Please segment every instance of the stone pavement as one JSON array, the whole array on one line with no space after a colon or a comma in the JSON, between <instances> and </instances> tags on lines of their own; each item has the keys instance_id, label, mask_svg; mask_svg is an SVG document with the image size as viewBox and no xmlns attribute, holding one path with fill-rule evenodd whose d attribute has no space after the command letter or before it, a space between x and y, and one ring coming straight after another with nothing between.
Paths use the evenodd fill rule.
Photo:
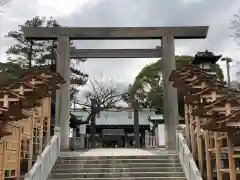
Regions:
<instances>
[{"instance_id":1,"label":"stone pavement","mask_svg":"<svg viewBox=\"0 0 240 180\"><path fill-rule=\"evenodd\" d=\"M91 149L79 151L67 152L61 152L60 155L61 157L68 156L148 156L164 154L176 154L176 152L172 151L168 151L164 149L160 149L154 148L156 149L145 149L127 148L99 148L95 149Z\"/></svg>"}]
</instances>

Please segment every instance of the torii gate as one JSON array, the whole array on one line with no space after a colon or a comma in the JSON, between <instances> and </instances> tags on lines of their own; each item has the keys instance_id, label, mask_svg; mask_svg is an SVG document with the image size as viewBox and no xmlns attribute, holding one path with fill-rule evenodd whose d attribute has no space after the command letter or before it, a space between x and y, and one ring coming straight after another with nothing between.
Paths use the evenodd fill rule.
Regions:
<instances>
[{"instance_id":1,"label":"torii gate","mask_svg":"<svg viewBox=\"0 0 240 180\"><path fill-rule=\"evenodd\" d=\"M73 50L71 56L74 57L97 58L145 58L160 57L162 54L164 69L163 71L164 75L164 116L167 134L167 146L169 150L176 150L176 139L175 134L178 121L178 111L177 90L172 87L172 83L168 79L172 71L176 68L174 44L174 39L202 39L206 38L208 30L208 26L188 26L186 27L56 27L48 28L44 27L38 28L23 28L24 35L26 39L37 40L57 40L58 45L57 48L57 72L65 79L66 83L61 86L60 90L57 91L56 102L55 133L60 131L61 147L62 150L69 150L69 117L70 95L70 67L69 63L70 59L70 40L112 40L135 39L157 39L161 40L161 48L157 49L150 49L140 50L135 49L127 50L112 50L114 49L106 50L90 50L92 49L84 50Z\"/></svg>"}]
</instances>

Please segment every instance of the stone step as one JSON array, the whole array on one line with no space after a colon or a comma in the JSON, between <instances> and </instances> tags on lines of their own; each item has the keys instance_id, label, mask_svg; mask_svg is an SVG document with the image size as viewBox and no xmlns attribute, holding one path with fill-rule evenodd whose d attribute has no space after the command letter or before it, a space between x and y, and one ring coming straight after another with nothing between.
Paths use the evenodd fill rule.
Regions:
<instances>
[{"instance_id":1,"label":"stone step","mask_svg":"<svg viewBox=\"0 0 240 180\"><path fill-rule=\"evenodd\" d=\"M109 173L52 173L50 177L57 179L58 178L73 178L71 177L78 178L107 178L112 177L110 178L128 177L184 177L184 173L182 172L121 172L123 173L116 172L113 172Z\"/></svg>"},{"instance_id":2,"label":"stone step","mask_svg":"<svg viewBox=\"0 0 240 180\"><path fill-rule=\"evenodd\" d=\"M178 160L178 155L175 154L171 155L163 154L165 155L150 155L136 156L132 155L134 156L77 156L73 155L65 156L60 156L60 158L58 159L65 160L73 160L71 159L78 160L103 160L120 159L157 159L155 158L160 159L164 159L177 158Z\"/></svg>"},{"instance_id":3,"label":"stone step","mask_svg":"<svg viewBox=\"0 0 240 180\"><path fill-rule=\"evenodd\" d=\"M111 178L64 178L64 180L186 180L186 178L184 177L122 177L120 178L113 178L115 179ZM56 179L50 178L47 179L50 180L59 180L59 178L54 178Z\"/></svg>"},{"instance_id":4,"label":"stone step","mask_svg":"<svg viewBox=\"0 0 240 180\"><path fill-rule=\"evenodd\" d=\"M55 162L58 164L105 164L122 163L178 163L180 162L178 158L166 158L162 159L158 158L154 159L142 159L138 158L140 159L112 159L94 160L87 160L69 159L59 159Z\"/></svg>"},{"instance_id":5,"label":"stone step","mask_svg":"<svg viewBox=\"0 0 240 180\"><path fill-rule=\"evenodd\" d=\"M121 164L123 163L113 164L79 164L55 164L54 169L58 168L61 169L68 169L85 168L129 168L136 167L134 168L141 167L170 167L168 168L175 167L181 167L181 164L179 163L134 163L128 162L130 163Z\"/></svg>"},{"instance_id":6,"label":"stone step","mask_svg":"<svg viewBox=\"0 0 240 180\"><path fill-rule=\"evenodd\" d=\"M182 167L176 167L172 168L166 167L143 167L135 168L137 167L134 167L130 168L85 168L63 169L54 169L53 168L52 173L82 173L86 172L91 173L103 173L120 172L183 172L183 171Z\"/></svg>"},{"instance_id":7,"label":"stone step","mask_svg":"<svg viewBox=\"0 0 240 180\"><path fill-rule=\"evenodd\" d=\"M110 150L106 149L95 149L79 152L61 152L60 156L56 162L54 167L48 180L112 180L186 180L183 170L180 163L178 155L173 150L173 152L155 149L151 150L147 149L146 150L140 149L114 149Z\"/></svg>"}]
</instances>

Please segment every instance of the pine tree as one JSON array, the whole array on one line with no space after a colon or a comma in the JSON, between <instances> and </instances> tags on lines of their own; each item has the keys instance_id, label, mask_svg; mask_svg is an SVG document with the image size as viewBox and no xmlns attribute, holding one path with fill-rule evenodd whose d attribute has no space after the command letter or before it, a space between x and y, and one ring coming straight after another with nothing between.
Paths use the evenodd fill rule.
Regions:
<instances>
[{"instance_id":1,"label":"pine tree","mask_svg":"<svg viewBox=\"0 0 240 180\"><path fill-rule=\"evenodd\" d=\"M17 42L7 50L8 60L11 64L17 64L24 69L32 67L32 66L49 65L55 66L55 71L56 69L56 64L57 56L56 52L57 42L53 40L40 41L34 40L25 40L23 33L23 27L60 27L61 25L55 20L51 17L49 18L36 16L32 19L27 21L22 25L18 25L18 30L14 31L10 31L7 36L14 39ZM78 91L77 87L83 85L87 82L88 75L77 69L77 64L86 60L87 59L71 59L71 85L72 83L71 90L71 98L74 98Z\"/></svg>"}]
</instances>

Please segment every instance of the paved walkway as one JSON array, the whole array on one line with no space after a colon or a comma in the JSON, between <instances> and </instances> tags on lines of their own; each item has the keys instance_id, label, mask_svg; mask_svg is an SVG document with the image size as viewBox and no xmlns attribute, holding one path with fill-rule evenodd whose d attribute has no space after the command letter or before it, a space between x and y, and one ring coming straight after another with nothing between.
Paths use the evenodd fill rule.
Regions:
<instances>
[{"instance_id":1,"label":"paved walkway","mask_svg":"<svg viewBox=\"0 0 240 180\"><path fill-rule=\"evenodd\" d=\"M170 152L166 150L162 149L144 149L126 148L100 148L96 149L91 149L82 151L70 152L61 152L60 156L146 156L162 154L175 154L175 152Z\"/></svg>"}]
</instances>

